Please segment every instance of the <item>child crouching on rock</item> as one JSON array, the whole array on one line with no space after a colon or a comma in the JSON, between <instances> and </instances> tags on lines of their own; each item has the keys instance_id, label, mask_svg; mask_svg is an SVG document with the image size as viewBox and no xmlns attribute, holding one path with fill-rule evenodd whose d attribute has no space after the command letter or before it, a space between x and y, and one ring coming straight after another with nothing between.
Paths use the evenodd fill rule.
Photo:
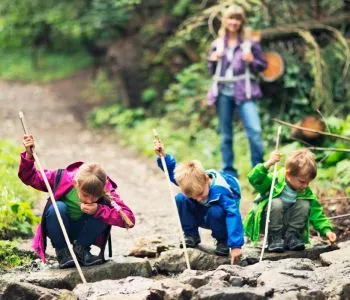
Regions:
<instances>
[{"instance_id":1,"label":"child crouching on rock","mask_svg":"<svg viewBox=\"0 0 350 300\"><path fill-rule=\"evenodd\" d=\"M127 225L121 215L125 214L134 225L135 219L133 213L120 198L115 190L117 186L106 174L98 164L92 163L75 162L64 169L44 171L54 194L57 206L70 239L74 245L73 249L79 262L84 266L90 266L102 263L104 259L104 252L107 241L110 235L111 225L122 227L132 227L133 225ZM37 254L45 261L46 235L50 238L56 253L60 268L66 268L74 266L74 262L69 251L53 206L50 200L46 204L42 217L42 221L36 232L33 243L33 247ZM22 182L38 190L48 192L40 172L36 169L31 149L34 147L34 138L30 135L24 135L23 141L26 151L21 153L21 157L18 175ZM97 256L90 254L90 247L93 243L101 248L101 253Z\"/></svg>"},{"instance_id":2,"label":"child crouching on rock","mask_svg":"<svg viewBox=\"0 0 350 300\"><path fill-rule=\"evenodd\" d=\"M243 227L239 207L241 195L239 182L236 178L224 172L220 172L213 170L204 170L200 162L195 160L180 164L177 167L175 158L170 155L164 153L164 147L159 139L154 139L154 152L159 156L165 155L165 159L171 181L180 187L181 193L177 194L175 199L182 227L185 237L185 242L187 247L196 247L201 241L198 230L199 227L211 229L213 238L217 241L215 253L220 256L226 256L231 254L231 265L242 255L241 248L244 244L243 231ZM162 169L160 157L158 159L158 166Z\"/></svg>"},{"instance_id":3,"label":"child crouching on rock","mask_svg":"<svg viewBox=\"0 0 350 300\"><path fill-rule=\"evenodd\" d=\"M309 183L317 176L317 168L315 159L312 153L307 149L294 151L287 158L285 168L281 169L278 173L273 191L268 232L268 251L273 252L282 252L285 250L304 250L305 243L309 242L309 231L310 223L322 236L326 236L332 243L336 241L336 234L332 232L332 226L330 220L324 215L322 206L318 201L316 196L309 187ZM256 205L249 213L244 222L245 233L252 241L257 242L262 231L265 227L266 211L269 195L268 196L272 182L272 176L268 172L269 168L275 164L280 160L281 154L277 152L272 152L269 159L264 163L260 163L253 168L248 175L249 181L258 193L260 193L260 197L255 201Z\"/></svg>"}]
</instances>

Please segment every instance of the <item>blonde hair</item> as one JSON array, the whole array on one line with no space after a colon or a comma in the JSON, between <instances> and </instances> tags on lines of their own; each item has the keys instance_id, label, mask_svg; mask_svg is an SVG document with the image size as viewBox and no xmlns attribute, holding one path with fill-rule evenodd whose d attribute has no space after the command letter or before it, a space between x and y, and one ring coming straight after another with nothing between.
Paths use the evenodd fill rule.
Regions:
<instances>
[{"instance_id":1,"label":"blonde hair","mask_svg":"<svg viewBox=\"0 0 350 300\"><path fill-rule=\"evenodd\" d=\"M87 194L99 198L106 195L104 189L107 179L107 175L99 164L95 163L84 163L79 169L76 174L74 178L77 184L77 188Z\"/></svg>"},{"instance_id":2,"label":"blonde hair","mask_svg":"<svg viewBox=\"0 0 350 300\"><path fill-rule=\"evenodd\" d=\"M223 38L226 34L226 22L228 18L240 16L242 21L241 20L241 25L239 30L238 31L239 36L242 38L244 37L244 27L246 22L246 18L244 9L241 6L234 5L230 6L223 12L221 22L221 26L218 33L219 33L219 37Z\"/></svg>"},{"instance_id":3,"label":"blonde hair","mask_svg":"<svg viewBox=\"0 0 350 300\"><path fill-rule=\"evenodd\" d=\"M286 167L289 171L291 176L297 176L303 174L307 174L311 180L315 178L317 175L317 166L316 161L314 155L310 150L306 149L301 149L303 150L297 150L291 153L288 157L286 161Z\"/></svg>"},{"instance_id":4,"label":"blonde hair","mask_svg":"<svg viewBox=\"0 0 350 300\"><path fill-rule=\"evenodd\" d=\"M203 192L205 185L207 182L208 175L206 174L204 169L201 163L197 160L193 160L191 161L179 164L175 169L175 179L184 194L189 197L195 196Z\"/></svg>"}]
</instances>

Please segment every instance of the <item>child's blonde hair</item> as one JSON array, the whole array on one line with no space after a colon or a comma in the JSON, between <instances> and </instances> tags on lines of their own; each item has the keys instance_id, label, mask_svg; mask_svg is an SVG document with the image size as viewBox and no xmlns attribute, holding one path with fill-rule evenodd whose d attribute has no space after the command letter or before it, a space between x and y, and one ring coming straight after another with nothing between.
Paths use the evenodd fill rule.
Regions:
<instances>
[{"instance_id":1,"label":"child's blonde hair","mask_svg":"<svg viewBox=\"0 0 350 300\"><path fill-rule=\"evenodd\" d=\"M291 153L287 158L286 163L286 167L289 171L291 176L305 175L307 174L311 180L315 178L317 175L317 166L316 161L314 155L310 150L306 149L301 149L303 150L297 150Z\"/></svg>"},{"instance_id":2,"label":"child's blonde hair","mask_svg":"<svg viewBox=\"0 0 350 300\"><path fill-rule=\"evenodd\" d=\"M198 195L203 192L203 191L207 182L208 175L206 174L204 169L201 163L197 160L193 160L191 161L179 164L175 169L175 176L174 174L175 179L182 191L186 196L190 197Z\"/></svg>"},{"instance_id":3,"label":"child's blonde hair","mask_svg":"<svg viewBox=\"0 0 350 300\"><path fill-rule=\"evenodd\" d=\"M244 9L242 7L235 5L231 5L223 12L221 22L221 26L218 33L219 33L219 37L224 37L226 33L226 20L233 17L240 17L241 19L241 24L240 29L237 31L242 39L244 36L244 27L246 22L246 18Z\"/></svg>"},{"instance_id":4,"label":"child's blonde hair","mask_svg":"<svg viewBox=\"0 0 350 300\"><path fill-rule=\"evenodd\" d=\"M105 187L107 176L105 172L99 164L95 163L84 163L79 169L76 174L74 178L77 184L77 188L89 195L99 198L105 195L104 187Z\"/></svg>"}]
</instances>

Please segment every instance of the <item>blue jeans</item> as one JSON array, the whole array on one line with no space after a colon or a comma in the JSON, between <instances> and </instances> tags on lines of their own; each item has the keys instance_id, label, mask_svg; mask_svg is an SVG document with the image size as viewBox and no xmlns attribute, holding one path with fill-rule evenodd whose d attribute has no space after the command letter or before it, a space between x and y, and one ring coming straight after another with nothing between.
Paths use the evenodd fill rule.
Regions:
<instances>
[{"instance_id":1,"label":"blue jeans","mask_svg":"<svg viewBox=\"0 0 350 300\"><path fill-rule=\"evenodd\" d=\"M233 97L220 94L217 103L217 108L220 124L221 146L221 150L223 161L223 171L231 171L235 177L237 173L233 166L234 162L233 141L233 113L237 105L237 107L248 137L250 148L252 167L263 161L263 149L261 123L258 112L257 106L254 100L245 101L238 105L234 101Z\"/></svg>"},{"instance_id":2,"label":"blue jeans","mask_svg":"<svg viewBox=\"0 0 350 300\"><path fill-rule=\"evenodd\" d=\"M217 241L222 242L226 244L227 238L226 220L226 216L225 212L221 206L215 204L209 207L200 204L194 200L187 197L184 194L178 193L175 198L178 211L180 218L181 224L183 231L186 236L199 236L198 228L201 227L212 230L212 235Z\"/></svg>"},{"instance_id":3,"label":"blue jeans","mask_svg":"<svg viewBox=\"0 0 350 300\"><path fill-rule=\"evenodd\" d=\"M68 209L66 204L62 201L56 201L57 205L67 232L71 241L77 240L77 243L84 247L91 246L98 236L106 229L108 225L101 220L97 219L92 216L85 214L79 219L75 221L70 218L68 214ZM45 215L46 219L46 229L48 237L51 239L52 244L55 249L61 249L67 247L63 234L56 215L53 205L51 205L48 209Z\"/></svg>"}]
</instances>

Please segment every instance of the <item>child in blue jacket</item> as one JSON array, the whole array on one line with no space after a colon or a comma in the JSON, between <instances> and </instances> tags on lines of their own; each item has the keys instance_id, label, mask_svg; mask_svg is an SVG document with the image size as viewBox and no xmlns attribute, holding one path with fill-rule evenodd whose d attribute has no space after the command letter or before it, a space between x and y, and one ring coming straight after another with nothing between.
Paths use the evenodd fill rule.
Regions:
<instances>
[{"instance_id":1,"label":"child in blue jacket","mask_svg":"<svg viewBox=\"0 0 350 300\"><path fill-rule=\"evenodd\" d=\"M155 153L159 156L164 156L171 181L181 189L181 193L177 194L175 198L178 211L185 238L186 247L196 247L201 241L198 230L199 227L210 229L213 237L217 242L215 253L220 256L226 256L231 253L231 265L242 255L241 248L244 244L242 220L239 209L239 204L241 196L239 183L236 178L224 172L220 172L213 170L204 170L200 162L195 160L176 165L176 159L169 154L164 154L164 146L159 139L155 139L154 144ZM162 170L161 159L157 158L158 165Z\"/></svg>"}]
</instances>

